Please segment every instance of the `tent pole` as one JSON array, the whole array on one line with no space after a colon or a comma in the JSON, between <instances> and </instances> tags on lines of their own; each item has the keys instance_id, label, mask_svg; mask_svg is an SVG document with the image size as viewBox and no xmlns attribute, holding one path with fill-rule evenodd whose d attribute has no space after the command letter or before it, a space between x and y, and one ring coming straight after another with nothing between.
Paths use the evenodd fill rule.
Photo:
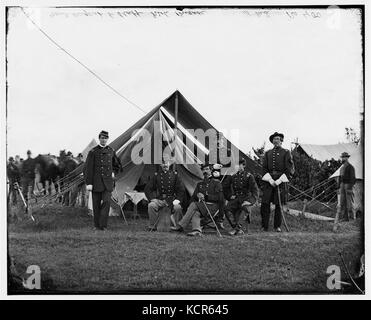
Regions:
<instances>
[{"instance_id":1,"label":"tent pole","mask_svg":"<svg viewBox=\"0 0 371 320\"><path fill-rule=\"evenodd\" d=\"M176 159L176 139L177 135L178 117L178 91L176 91L175 94L175 106L174 119L175 117L174 124L174 158ZM174 170L176 170L176 161L174 163Z\"/></svg>"}]
</instances>

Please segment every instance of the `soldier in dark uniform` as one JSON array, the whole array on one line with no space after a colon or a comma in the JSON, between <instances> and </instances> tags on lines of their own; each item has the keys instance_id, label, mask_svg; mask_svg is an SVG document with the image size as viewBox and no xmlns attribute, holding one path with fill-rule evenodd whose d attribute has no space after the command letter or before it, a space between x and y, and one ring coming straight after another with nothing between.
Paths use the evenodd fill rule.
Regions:
<instances>
[{"instance_id":1,"label":"soldier in dark uniform","mask_svg":"<svg viewBox=\"0 0 371 320\"><path fill-rule=\"evenodd\" d=\"M79 196L79 194L81 198L80 205L81 207L85 207L87 202L86 195L87 197L86 190L86 186L84 181L83 181L77 185L76 194L74 194L71 196L72 200L71 199L72 205L76 205L77 199ZM83 168L85 163L84 160L83 154L81 153L79 153L77 157L77 161L78 163L77 168Z\"/></svg>"},{"instance_id":2,"label":"soldier in dark uniform","mask_svg":"<svg viewBox=\"0 0 371 320\"><path fill-rule=\"evenodd\" d=\"M256 202L258 198L258 187L256 183L255 179L252 174L249 173L245 170L246 166L246 162L243 158L239 162L239 168L238 172L233 175L232 174L230 187L231 191L231 196L229 200L225 209L225 214L233 229L230 233L230 235L240 235L244 233L241 222L245 220L250 224L250 218L251 208Z\"/></svg>"},{"instance_id":3,"label":"soldier in dark uniform","mask_svg":"<svg viewBox=\"0 0 371 320\"><path fill-rule=\"evenodd\" d=\"M294 173L294 166L291 154L289 150L282 148L282 143L285 136L281 133L276 132L269 137L270 142L274 145L274 148L265 152L263 159L263 166L262 189L263 192L261 208L262 224L262 230L266 231L268 230L270 214L270 203L275 204L274 227L275 231L281 232L282 212L279 203L278 190L280 190L280 195L281 205L286 204L288 194L287 189L287 183Z\"/></svg>"},{"instance_id":4,"label":"soldier in dark uniform","mask_svg":"<svg viewBox=\"0 0 371 320\"><path fill-rule=\"evenodd\" d=\"M177 226L172 228L172 230L182 232L191 222L192 226L192 231L187 235L192 236L202 236L202 228L201 226L211 221L209 211L213 216L220 208L220 207L224 202L223 190L221 182L212 176L212 166L207 164L200 166L204 176L203 181L199 182L196 187L192 196L192 201L188 208L186 213Z\"/></svg>"},{"instance_id":5,"label":"soldier in dark uniform","mask_svg":"<svg viewBox=\"0 0 371 320\"><path fill-rule=\"evenodd\" d=\"M23 195L26 201L30 200L29 199L28 197L29 193L31 195L33 191L35 175L35 161L32 157L32 153L29 149L27 152L27 159L22 162L21 171L21 186Z\"/></svg>"},{"instance_id":6,"label":"soldier in dark uniform","mask_svg":"<svg viewBox=\"0 0 371 320\"><path fill-rule=\"evenodd\" d=\"M148 230L152 231L156 230L160 210L166 207L169 207L172 213L171 218L172 223L176 225L183 216L181 203L183 202L185 189L183 184L181 181L177 172L170 169L170 163L167 159L162 162L160 172L156 172L150 179L146 185L144 191L148 200L150 203L148 204L149 224Z\"/></svg>"},{"instance_id":7,"label":"soldier in dark uniform","mask_svg":"<svg viewBox=\"0 0 371 320\"><path fill-rule=\"evenodd\" d=\"M64 179L63 183L67 188L68 186L68 190L64 192L62 199L62 204L66 206L74 206L74 204L76 200L77 186L73 185L73 181L76 179L76 175L70 173L74 172L78 165L77 161L74 159L72 153L69 151L63 161L64 169L64 174L63 172Z\"/></svg>"},{"instance_id":8,"label":"soldier in dark uniform","mask_svg":"<svg viewBox=\"0 0 371 320\"><path fill-rule=\"evenodd\" d=\"M122 167L120 161L115 152L111 147L107 146L107 141L109 137L107 131L101 131L99 135L99 144L91 150L88 154L84 169L84 176L88 191L92 191L92 197L94 220L94 225L96 230L105 230L107 227L110 205L111 194L114 188L114 181L115 175L122 170Z\"/></svg>"},{"instance_id":9,"label":"soldier in dark uniform","mask_svg":"<svg viewBox=\"0 0 371 320\"><path fill-rule=\"evenodd\" d=\"M18 168L16 165L13 157L10 157L7 166L7 175L9 182L9 196L12 203L14 206L17 202L17 196L16 192L17 192L14 186L15 183L20 183L20 173Z\"/></svg>"}]
</instances>

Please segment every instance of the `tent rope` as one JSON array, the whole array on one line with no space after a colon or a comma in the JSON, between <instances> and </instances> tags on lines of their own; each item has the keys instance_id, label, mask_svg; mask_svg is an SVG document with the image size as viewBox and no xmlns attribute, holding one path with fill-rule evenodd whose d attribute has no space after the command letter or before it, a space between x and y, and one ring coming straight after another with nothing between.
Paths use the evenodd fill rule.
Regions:
<instances>
[{"instance_id":1,"label":"tent rope","mask_svg":"<svg viewBox=\"0 0 371 320\"><path fill-rule=\"evenodd\" d=\"M24 14L39 31L51 42L70 57L84 68L95 77L102 83L116 94L135 107L144 113L148 113L145 110L123 95L104 80L96 73L75 57L65 49L49 36L46 32L42 30L40 26L37 25L25 11L21 6L21 9Z\"/></svg>"},{"instance_id":2,"label":"tent rope","mask_svg":"<svg viewBox=\"0 0 371 320\"><path fill-rule=\"evenodd\" d=\"M289 200L292 201L297 200L298 198L304 195L306 195L310 197L313 197L308 194L310 191L314 191L321 187L322 187L327 184L331 182L329 181L331 180L327 179L323 181L314 186L312 186L307 189L303 191L295 187L294 186L293 184L289 184L289 186L297 191L299 191L299 194L295 195L292 199Z\"/></svg>"}]
</instances>

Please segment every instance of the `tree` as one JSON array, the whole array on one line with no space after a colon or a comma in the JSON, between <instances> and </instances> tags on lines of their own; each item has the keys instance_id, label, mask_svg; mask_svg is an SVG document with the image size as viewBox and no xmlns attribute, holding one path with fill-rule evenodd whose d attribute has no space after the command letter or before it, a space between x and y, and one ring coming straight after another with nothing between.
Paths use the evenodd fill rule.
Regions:
<instances>
[{"instance_id":1,"label":"tree","mask_svg":"<svg viewBox=\"0 0 371 320\"><path fill-rule=\"evenodd\" d=\"M326 183L322 186L315 188L318 184L328 179L341 165L341 161L333 159L322 162L319 161L310 157L304 153L299 152L295 149L292 153L295 169L295 173L291 181L291 184L302 191L309 189L308 193L313 197L318 196L317 200L325 201L329 201L333 196L337 186L335 179L331 182ZM308 198L308 196L303 196L302 198Z\"/></svg>"},{"instance_id":2,"label":"tree","mask_svg":"<svg viewBox=\"0 0 371 320\"><path fill-rule=\"evenodd\" d=\"M346 139L348 142L352 142L358 144L360 140L359 134L352 128L345 127L345 135Z\"/></svg>"},{"instance_id":3,"label":"tree","mask_svg":"<svg viewBox=\"0 0 371 320\"><path fill-rule=\"evenodd\" d=\"M262 146L257 148L252 148L255 154L254 156L254 160L261 165L262 165L262 162L265 151L265 141Z\"/></svg>"}]
</instances>

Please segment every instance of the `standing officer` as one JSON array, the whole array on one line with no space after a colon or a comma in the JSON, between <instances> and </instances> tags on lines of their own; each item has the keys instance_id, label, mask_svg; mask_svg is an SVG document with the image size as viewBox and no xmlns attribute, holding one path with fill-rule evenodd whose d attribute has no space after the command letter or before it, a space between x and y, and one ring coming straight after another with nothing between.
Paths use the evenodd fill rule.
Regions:
<instances>
[{"instance_id":1,"label":"standing officer","mask_svg":"<svg viewBox=\"0 0 371 320\"><path fill-rule=\"evenodd\" d=\"M209 212L214 216L219 209L220 211L221 204L224 204L223 188L221 182L213 177L212 172L212 166L208 164L204 164L200 167L204 176L203 181L199 182L196 187L192 196L192 201L188 208L186 213L177 226L172 228L173 231L182 232L191 222L192 226L192 231L187 235L192 236L202 236L202 228L201 226L211 221Z\"/></svg>"},{"instance_id":2,"label":"standing officer","mask_svg":"<svg viewBox=\"0 0 371 320\"><path fill-rule=\"evenodd\" d=\"M250 224L250 214L251 212L250 207L255 204L258 198L258 187L256 183L255 179L252 174L249 173L245 170L246 166L246 160L242 158L239 162L239 167L238 172L232 175L230 189L231 187L231 194L230 199L226 207L225 212L227 219L230 223L233 229L230 233L230 235L241 235L244 233L241 222L245 220Z\"/></svg>"},{"instance_id":3,"label":"standing officer","mask_svg":"<svg viewBox=\"0 0 371 320\"><path fill-rule=\"evenodd\" d=\"M346 152L343 152L340 157L341 159L342 165L340 169L340 173L338 183L338 199L337 210L335 218L334 229L336 231L338 224L339 219L342 220L349 221L349 219L354 218L354 210L353 205L354 197L353 188L356 182L355 169L353 165L349 163L349 159L350 155Z\"/></svg>"},{"instance_id":4,"label":"standing officer","mask_svg":"<svg viewBox=\"0 0 371 320\"><path fill-rule=\"evenodd\" d=\"M20 183L20 173L18 168L16 165L13 157L10 157L7 166L7 174L9 182L9 196L13 205L16 205L17 201L17 196L16 192L17 192L13 185L16 183Z\"/></svg>"},{"instance_id":5,"label":"standing officer","mask_svg":"<svg viewBox=\"0 0 371 320\"><path fill-rule=\"evenodd\" d=\"M274 148L265 152L263 159L263 167L262 188L263 192L261 208L262 224L262 230L268 231L270 212L270 203L275 203L274 228L276 232L281 232L280 228L282 220L282 214L279 200L281 201L281 205L285 204L287 200L287 183L293 174L294 172L294 166L291 154L289 150L282 148L282 143L284 139L284 134L276 132L269 137L270 142L274 145ZM280 190L280 199L278 195L278 190ZM282 183L282 186L278 186Z\"/></svg>"},{"instance_id":6,"label":"standing officer","mask_svg":"<svg viewBox=\"0 0 371 320\"><path fill-rule=\"evenodd\" d=\"M151 231L156 230L159 215L159 211L166 207L170 208L172 213L171 220L175 226L183 216L181 204L184 198L184 187L177 172L170 169L170 164L169 160L163 160L161 166L160 172L155 172L154 176L151 177L144 190L147 198L150 203L148 204L149 224L148 230Z\"/></svg>"},{"instance_id":7,"label":"standing officer","mask_svg":"<svg viewBox=\"0 0 371 320\"><path fill-rule=\"evenodd\" d=\"M107 143L109 136L107 131L101 131L99 134L99 144L91 150L89 151L84 169L84 176L88 191L92 191L92 198L95 230L105 230L107 227L110 205L111 193L114 188L114 182L115 174L123 170L122 169L120 161L115 152L111 147L107 146Z\"/></svg>"},{"instance_id":8,"label":"standing officer","mask_svg":"<svg viewBox=\"0 0 371 320\"><path fill-rule=\"evenodd\" d=\"M29 194L31 195L33 191L35 175L35 161L32 157L32 153L29 149L27 152L27 159L22 162L21 171L21 184L22 192L26 202L29 200Z\"/></svg>"}]
</instances>

